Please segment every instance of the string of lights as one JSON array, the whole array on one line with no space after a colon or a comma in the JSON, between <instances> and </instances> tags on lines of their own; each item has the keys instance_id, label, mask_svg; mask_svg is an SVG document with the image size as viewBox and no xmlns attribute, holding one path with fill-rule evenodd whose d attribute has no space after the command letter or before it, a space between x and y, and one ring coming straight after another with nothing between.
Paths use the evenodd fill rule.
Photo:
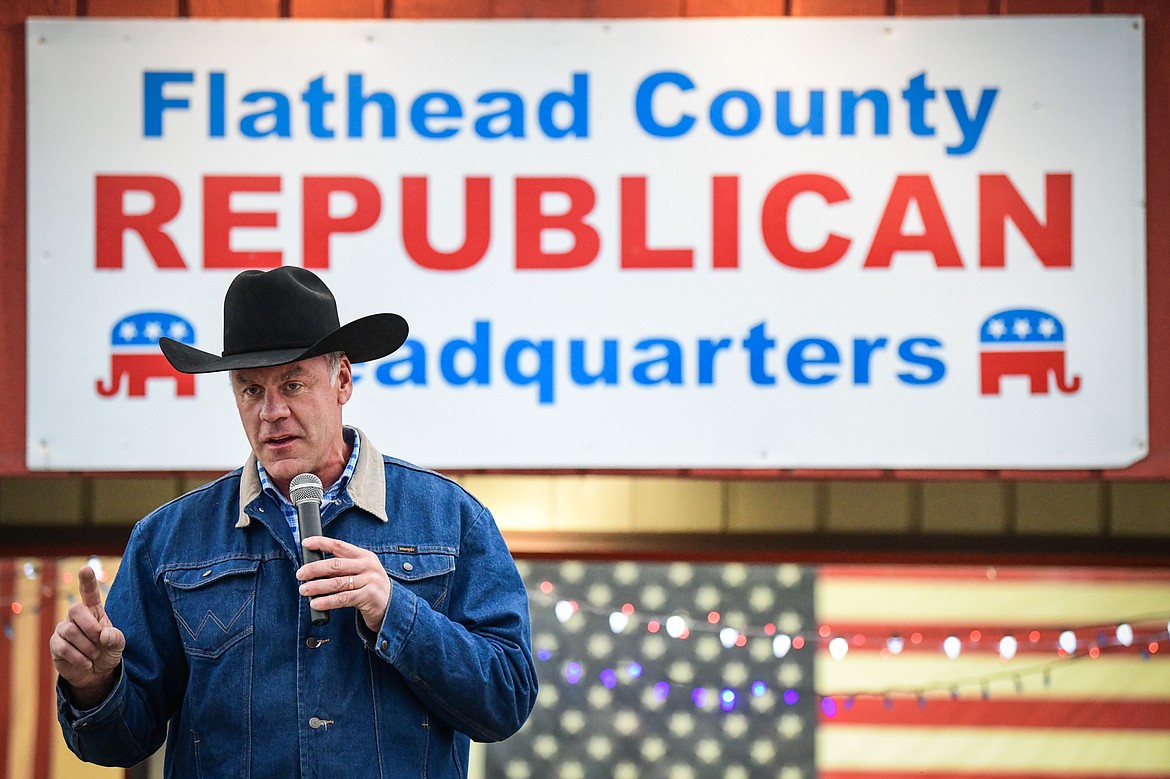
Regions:
<instances>
[{"instance_id":1,"label":"string of lights","mask_svg":"<svg viewBox=\"0 0 1170 779\"><path fill-rule=\"evenodd\" d=\"M551 608L558 623L565 624L576 618L592 617L604 622L613 635L642 631L684 641L696 634L715 634L726 651L745 647L750 640L770 640L772 654L778 661L806 649L823 649L833 661L842 662L852 649L879 647L881 657L894 658L910 648L940 652L950 660L958 659L964 651L995 652L1004 666L1003 671L950 678L909 686L892 686L877 690L835 691L830 694L816 692L813 681L805 679L776 691L785 704L792 707L805 695L814 695L826 717L836 716L841 706L847 709L859 698L879 698L889 706L899 699L910 699L923 706L940 694L955 699L973 689L986 701L997 683L1009 681L1017 693L1024 693L1026 679L1040 677L1046 689L1051 683L1053 670L1069 662L1095 659L1106 653L1137 652L1149 660L1170 640L1170 612L1133 615L1102 624L1072 626L1059 630L1033 628L992 637L977 629L949 633L930 647L932 631L913 628L898 629L879 636L862 634L835 635L830 625L784 632L771 622L763 625L729 625L717 610L703 615L644 612L628 601L616 606L599 606L559 596L553 583L547 579L529 590L530 600L536 608ZM648 687L656 700L663 700L675 690L688 688L696 708L733 711L744 698L761 698L774 692L766 681L757 678L744 686L697 685L665 677ZM594 672L598 684L611 689L621 683L649 683L642 664L633 660L619 667L607 667ZM588 678L585 663L579 658L555 658L555 651L546 647L536 648L540 662L561 661L561 672L569 685L578 685ZM1025 650L1029 656L1047 655L1047 659L1024 666L1019 664Z\"/></svg>"}]
</instances>

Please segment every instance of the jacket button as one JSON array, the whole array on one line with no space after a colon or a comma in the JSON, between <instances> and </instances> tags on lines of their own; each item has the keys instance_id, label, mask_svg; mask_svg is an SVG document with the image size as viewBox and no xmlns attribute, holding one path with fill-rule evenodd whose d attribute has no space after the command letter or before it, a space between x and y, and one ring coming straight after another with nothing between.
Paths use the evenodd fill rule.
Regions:
<instances>
[{"instance_id":1,"label":"jacket button","mask_svg":"<svg viewBox=\"0 0 1170 779\"><path fill-rule=\"evenodd\" d=\"M413 564L409 562L405 562L402 566L403 570L409 572L413 570Z\"/></svg>"},{"instance_id":2,"label":"jacket button","mask_svg":"<svg viewBox=\"0 0 1170 779\"><path fill-rule=\"evenodd\" d=\"M311 729L317 729L322 726L322 721L320 718L313 716L315 717L310 718L309 723L308 723Z\"/></svg>"},{"instance_id":3,"label":"jacket button","mask_svg":"<svg viewBox=\"0 0 1170 779\"><path fill-rule=\"evenodd\" d=\"M380 647L383 651L387 650L388 646L388 641L386 640L382 640L380 644Z\"/></svg>"}]
</instances>

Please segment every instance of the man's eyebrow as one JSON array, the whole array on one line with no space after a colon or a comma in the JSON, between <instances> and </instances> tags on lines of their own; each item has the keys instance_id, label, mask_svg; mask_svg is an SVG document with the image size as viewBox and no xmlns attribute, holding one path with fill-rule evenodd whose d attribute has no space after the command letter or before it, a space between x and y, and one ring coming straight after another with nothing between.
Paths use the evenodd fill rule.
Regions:
<instances>
[{"instance_id":1,"label":"man's eyebrow","mask_svg":"<svg viewBox=\"0 0 1170 779\"><path fill-rule=\"evenodd\" d=\"M279 375L278 380L282 382L298 377L304 373L304 368L301 366L294 366L282 374ZM253 382L252 376L243 371L233 371L233 379L236 384L248 384Z\"/></svg>"}]
</instances>

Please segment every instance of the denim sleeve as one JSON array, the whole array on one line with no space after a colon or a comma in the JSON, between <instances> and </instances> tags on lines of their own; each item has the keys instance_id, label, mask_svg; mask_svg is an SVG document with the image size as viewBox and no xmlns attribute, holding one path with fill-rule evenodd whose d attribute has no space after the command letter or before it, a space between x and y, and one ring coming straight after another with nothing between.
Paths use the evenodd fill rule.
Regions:
<instances>
[{"instance_id":1,"label":"denim sleeve","mask_svg":"<svg viewBox=\"0 0 1170 779\"><path fill-rule=\"evenodd\" d=\"M503 740L521 729L536 700L538 682L532 655L527 593L512 558L489 511L483 508L465 532L449 592L447 614L440 613L405 587L394 585L384 621L377 637L366 635L368 645L377 655L397 668L426 706L473 740L488 742Z\"/></svg>"},{"instance_id":2,"label":"denim sleeve","mask_svg":"<svg viewBox=\"0 0 1170 779\"><path fill-rule=\"evenodd\" d=\"M156 583L152 564L140 532L141 524L133 531L105 605L112 624L124 632L127 641L117 683L107 699L93 709L78 711L71 703L62 687L58 685L58 717L67 745L81 760L108 766L133 766L153 754L165 740L167 720L182 696L186 676L181 648L174 633L169 602ZM168 667L175 659L176 651L180 665Z\"/></svg>"}]
</instances>

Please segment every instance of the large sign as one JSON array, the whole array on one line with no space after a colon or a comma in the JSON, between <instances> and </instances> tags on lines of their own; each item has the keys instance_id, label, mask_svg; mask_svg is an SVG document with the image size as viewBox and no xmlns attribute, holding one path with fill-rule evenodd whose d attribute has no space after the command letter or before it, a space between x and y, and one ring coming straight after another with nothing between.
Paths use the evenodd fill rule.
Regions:
<instances>
[{"instance_id":1,"label":"large sign","mask_svg":"<svg viewBox=\"0 0 1170 779\"><path fill-rule=\"evenodd\" d=\"M360 366L347 420L367 430L384 450L430 466L460 468L1047 468L1127 466L1147 454L1142 23L1135 16L961 19L380 22L29 21L28 466L33 469L213 469L238 465L247 450L224 375L177 376L156 350L162 334L217 353L222 347L222 293L240 269L300 265L319 272L338 296L343 321L390 309L409 319L412 338L394 356Z\"/></svg>"}]
</instances>

